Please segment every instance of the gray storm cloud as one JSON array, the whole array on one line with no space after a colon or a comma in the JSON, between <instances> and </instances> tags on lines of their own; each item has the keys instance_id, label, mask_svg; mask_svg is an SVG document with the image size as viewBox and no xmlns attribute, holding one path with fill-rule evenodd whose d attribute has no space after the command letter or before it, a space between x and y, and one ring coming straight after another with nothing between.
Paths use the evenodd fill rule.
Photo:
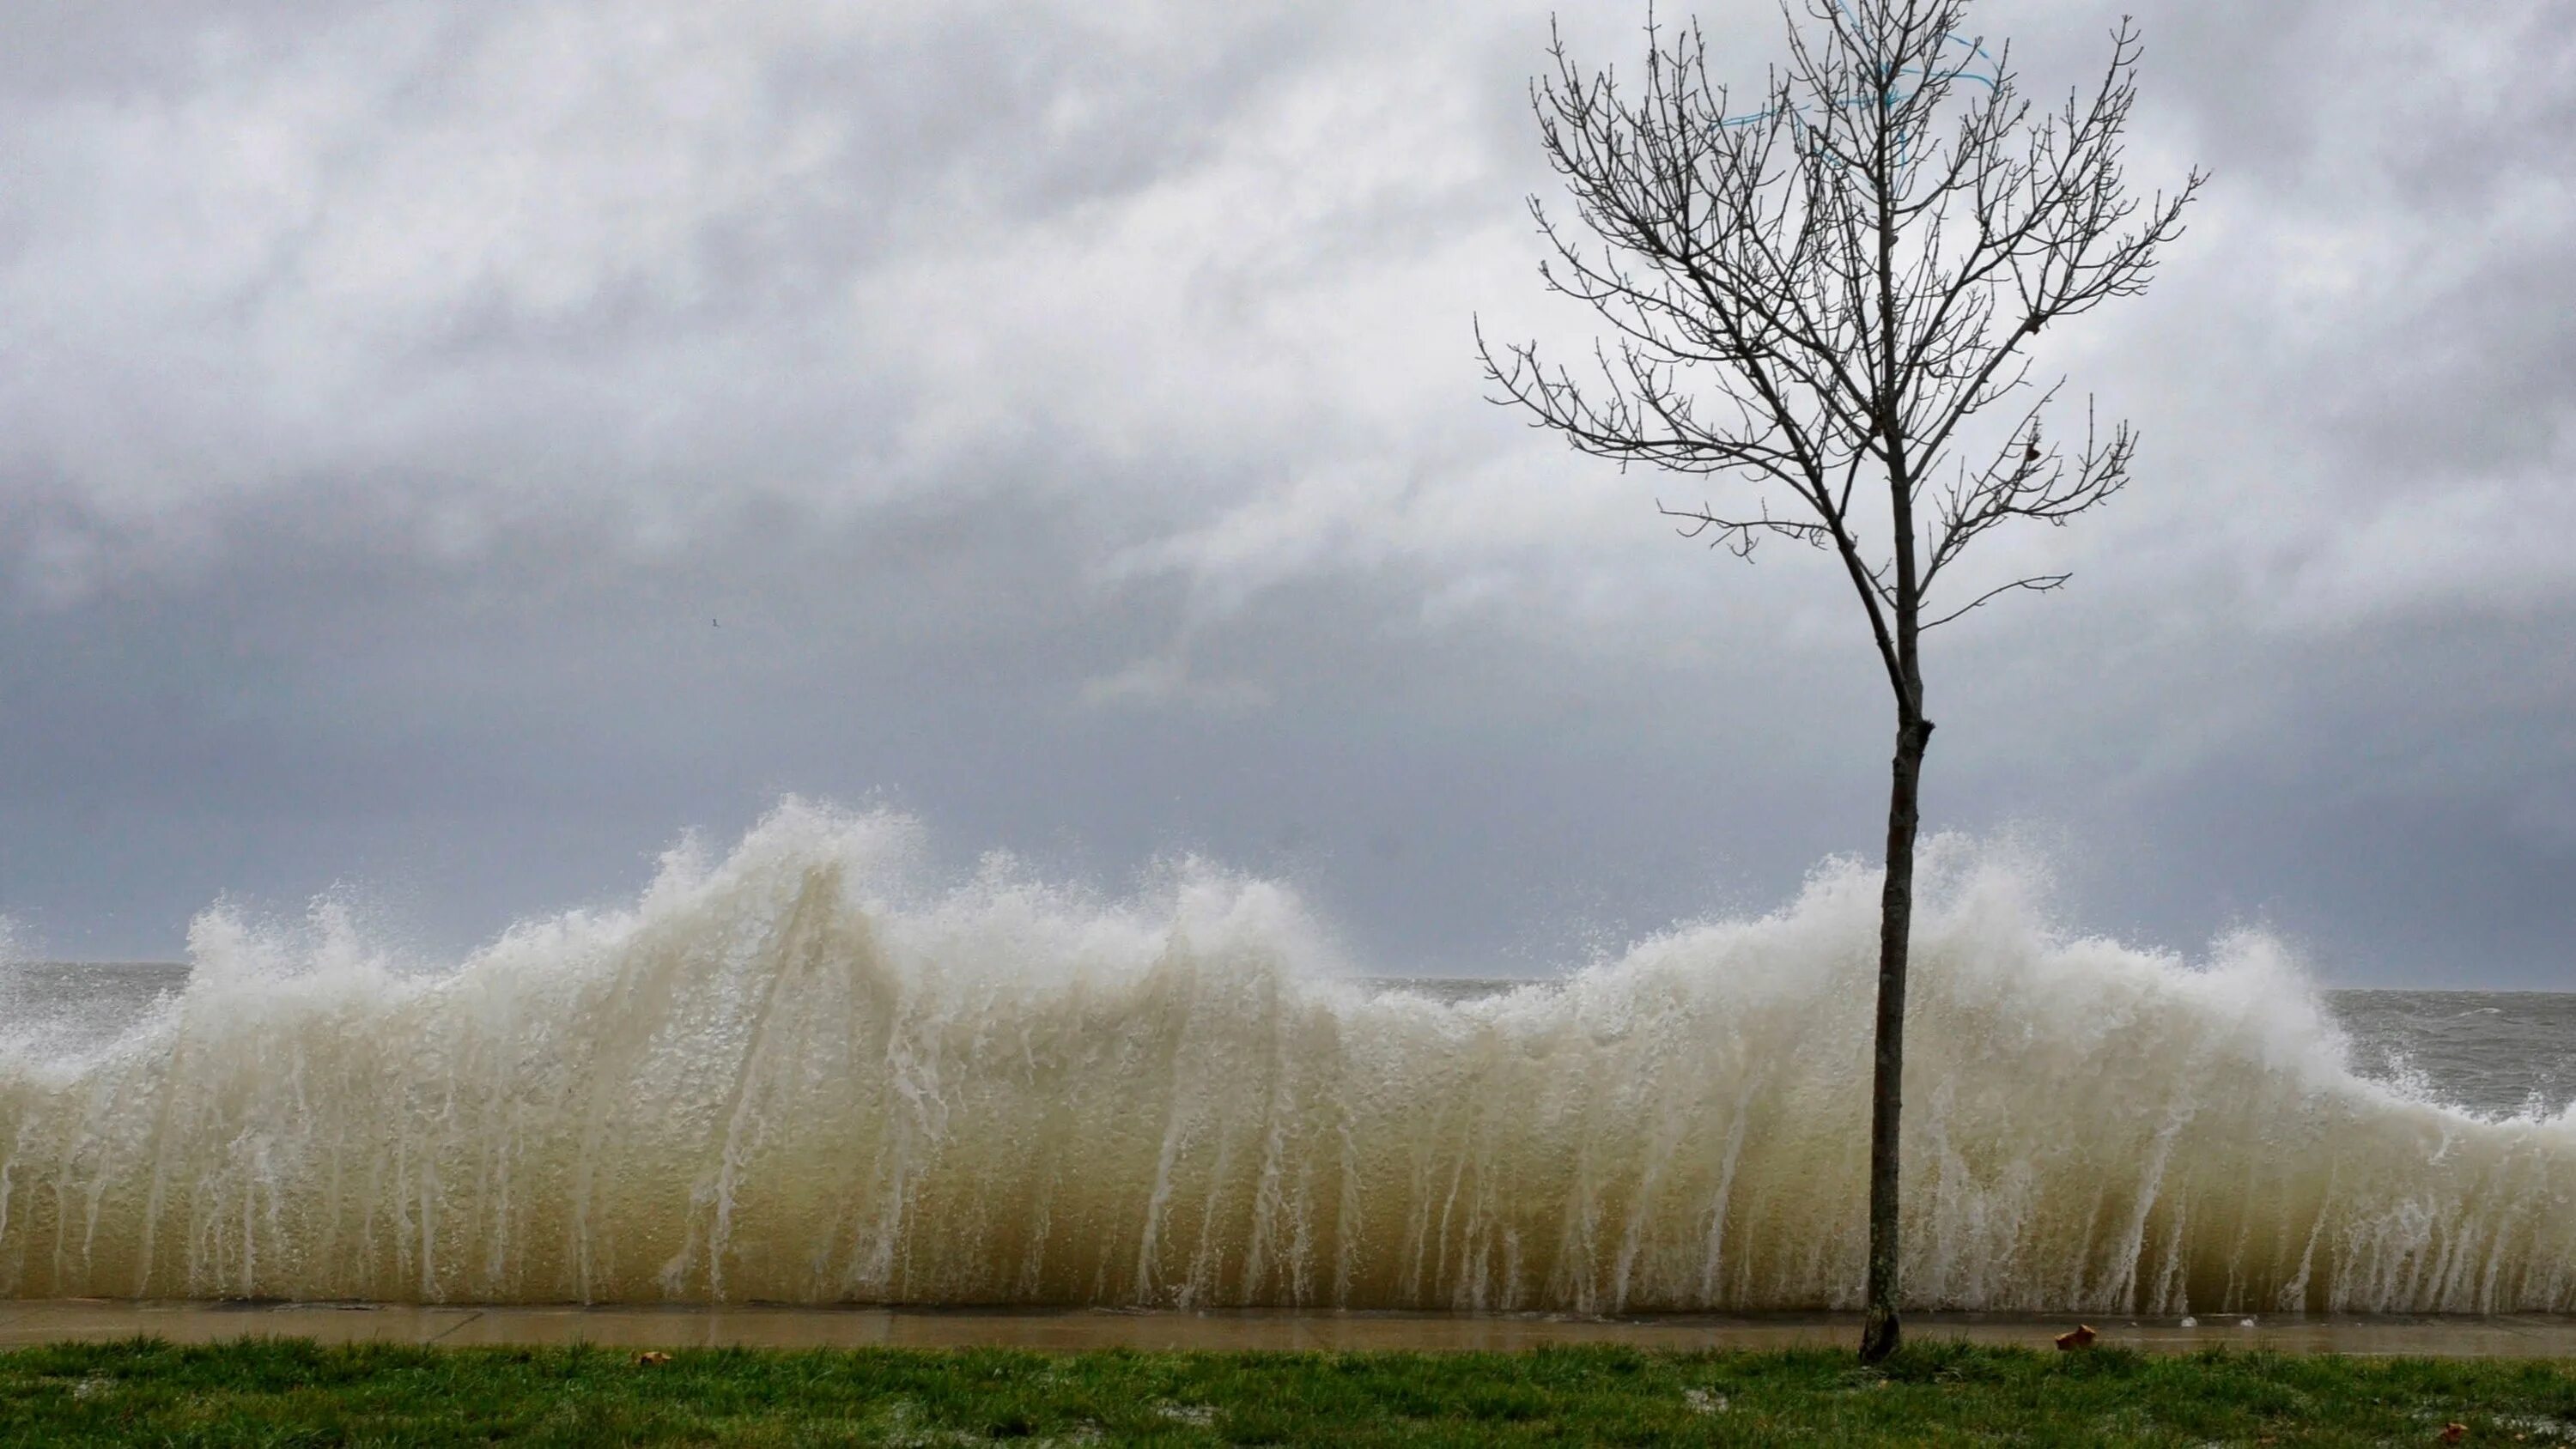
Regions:
<instances>
[{"instance_id":1,"label":"gray storm cloud","mask_svg":"<svg viewBox=\"0 0 2576 1449\"><path fill-rule=\"evenodd\" d=\"M1540 970L1601 936L1779 898L1819 857L1872 844L1885 712L1833 579L1784 552L1747 567L1676 542L1651 511L1659 481L1578 460L1481 401L1469 325L1576 339L1586 322L1541 297L1522 196L1547 189L1524 100L1549 22L1535 6L54 6L10 18L0 64L0 902L35 948L68 956L171 955L190 915L226 891L281 906L344 889L442 945L487 935L518 914L629 891L679 829L731 832L787 791L916 808L945 845L1110 878L1182 849L1296 879L1384 970ZM2218 178L2152 295L2086 320L2043 359L2145 430L2140 482L2107 514L2015 545L2078 574L2072 593L1987 612L1940 643L1929 805L1935 824L2019 832L2057 855L2072 924L2184 948L2249 919L2280 925L2332 979L2565 985L2576 913L2575 615L2576 303L2563 158L2576 138L2576 21L2533 2L2441 22L2396 4L2151 7L2135 175L2150 183L2199 160ZM2111 11L1995 2L1973 12L2045 95L2098 64ZM1748 79L1779 43L1767 6L1699 12ZM1567 17L1578 55L1628 61L1643 13Z\"/></svg>"}]
</instances>

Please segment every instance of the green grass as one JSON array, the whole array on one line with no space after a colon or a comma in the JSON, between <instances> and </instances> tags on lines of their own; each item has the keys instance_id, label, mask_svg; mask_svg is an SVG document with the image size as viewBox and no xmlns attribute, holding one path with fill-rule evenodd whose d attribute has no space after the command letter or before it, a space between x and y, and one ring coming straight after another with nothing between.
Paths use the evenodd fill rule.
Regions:
<instances>
[{"instance_id":1,"label":"green grass","mask_svg":"<svg viewBox=\"0 0 2576 1449\"><path fill-rule=\"evenodd\" d=\"M2576 1364L2212 1354L2181 1359L2112 1351L2065 1355L1938 1344L1910 1348L1878 1372L1837 1353L1666 1354L1591 1348L1464 1354L1035 1353L1000 1351L684 1351L655 1366L607 1349L454 1350L262 1340L189 1348L149 1340L0 1352L0 1443L373 1444L976 1444L998 1441L1161 1444L2080 1444L2434 1444L2448 1422L2467 1424L2466 1443L2576 1444Z\"/></svg>"}]
</instances>

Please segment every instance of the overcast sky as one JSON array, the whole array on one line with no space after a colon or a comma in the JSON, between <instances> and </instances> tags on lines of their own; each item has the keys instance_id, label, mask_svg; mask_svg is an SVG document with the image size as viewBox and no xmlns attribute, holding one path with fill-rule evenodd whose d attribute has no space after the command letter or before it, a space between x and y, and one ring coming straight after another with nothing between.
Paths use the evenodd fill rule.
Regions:
<instances>
[{"instance_id":1,"label":"overcast sky","mask_svg":"<svg viewBox=\"0 0 2576 1449\"><path fill-rule=\"evenodd\" d=\"M628 896L684 828L727 840L786 792L916 811L955 861L997 848L1114 889L1154 857L1187 851L1298 882L1368 970L1526 974L1680 917L1776 905L1818 859L1879 840L1890 707L1843 583L1797 549L1744 565L1676 540L1652 511L1658 481L1579 457L1484 400L1470 329L1581 340L1586 319L1540 293L1524 196L1549 190L1525 97L1548 18L1535 4L442 4L16 4L0 22L0 903L28 950L65 957L169 957L219 895L290 914L338 889L429 950L461 949L526 913ZM2337 983L2576 986L2576 87L2576 13L2560 4L2133 2L2149 41L2130 170L2148 186L2202 163L2215 177L2152 293L2051 332L2042 361L2144 430L2137 482L2108 511L2009 547L2076 571L2067 593L2009 601L1935 637L1927 822L2012 837L2055 864L2066 923L2192 954L2232 925L2269 923ZM2114 7L1993 0L1972 13L2045 97L2099 64ZM1781 49L1775 12L1731 1L1700 8L1728 73L1751 77ZM1581 58L1634 62L1643 7L1568 16Z\"/></svg>"}]
</instances>

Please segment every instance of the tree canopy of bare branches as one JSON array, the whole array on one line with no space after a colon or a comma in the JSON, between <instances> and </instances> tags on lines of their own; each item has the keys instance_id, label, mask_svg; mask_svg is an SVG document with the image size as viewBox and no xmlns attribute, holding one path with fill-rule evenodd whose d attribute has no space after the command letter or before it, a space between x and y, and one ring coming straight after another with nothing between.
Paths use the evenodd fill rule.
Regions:
<instances>
[{"instance_id":1,"label":"tree canopy of bare branches","mask_svg":"<svg viewBox=\"0 0 2576 1449\"><path fill-rule=\"evenodd\" d=\"M1539 344L1478 345L1498 397L1589 455L1703 479L1702 501L1659 506L1685 533L1748 558L1766 538L1790 539L1830 554L1850 580L1893 694L1896 717L1876 1030L1866 1358L1882 1357L1898 1343L1897 1151L1906 955L1921 761L1933 727L1924 711L1921 636L2009 593L2057 590L2062 571L1961 583L1968 545L2014 521L2062 525L2127 485L2138 439L2124 421L2100 428L2088 403L2079 437L2050 427L2063 382L2035 381L2030 345L2049 326L2144 289L2204 177L2140 198L2122 165L2142 40L2123 17L2098 78L2049 108L2023 97L2007 43L1991 46L1968 32L1965 0L1807 0L1787 13L1787 54L1757 93L1736 97L1712 77L1708 37L1695 23L1667 33L1650 18L1642 76L1580 68L1557 35L1531 94L1545 153L1572 198L1572 224L1533 197L1547 287L1589 305L1607 330L1573 366L1543 355Z\"/></svg>"}]
</instances>

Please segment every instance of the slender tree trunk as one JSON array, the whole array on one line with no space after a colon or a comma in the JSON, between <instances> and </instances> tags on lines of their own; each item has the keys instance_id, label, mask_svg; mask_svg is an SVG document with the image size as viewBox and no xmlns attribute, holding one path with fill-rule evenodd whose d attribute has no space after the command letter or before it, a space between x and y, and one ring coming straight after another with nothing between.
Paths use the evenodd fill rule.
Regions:
<instances>
[{"instance_id":1,"label":"slender tree trunk","mask_svg":"<svg viewBox=\"0 0 2576 1449\"><path fill-rule=\"evenodd\" d=\"M1933 724L1907 708L1901 714L1893 760L1886 847L1874 1055L1866 1312L1860 1353L1864 1363L1881 1361L1898 1348L1900 1278L1899 1151L1906 988L1920 773Z\"/></svg>"}]
</instances>

